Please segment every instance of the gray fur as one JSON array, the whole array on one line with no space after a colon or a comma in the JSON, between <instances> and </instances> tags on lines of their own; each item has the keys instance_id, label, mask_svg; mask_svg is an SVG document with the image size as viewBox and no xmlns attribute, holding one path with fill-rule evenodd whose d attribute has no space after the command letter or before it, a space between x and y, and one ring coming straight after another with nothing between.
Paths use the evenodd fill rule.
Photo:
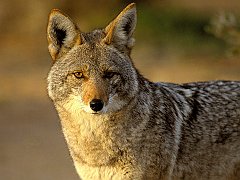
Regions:
<instances>
[{"instance_id":1,"label":"gray fur","mask_svg":"<svg viewBox=\"0 0 240 180\"><path fill-rule=\"evenodd\" d=\"M136 69L130 57L131 48L129 45L136 22L134 14L136 12L135 5L131 3L106 29L99 29L89 33L82 33L76 27L76 32L73 32L75 39L81 40L73 43L66 42L74 45L59 56L61 50L53 51L51 45L49 50L53 53L52 57L57 57L48 75L48 92L57 110L60 117L65 137L78 174L83 179L240 179L240 81L220 81L200 82L184 84L162 83L153 83L142 76ZM104 102L104 108L100 112L92 113L88 103L94 98L101 98ZM129 31L123 32L122 25L126 20L133 23ZM117 42L115 36L119 35L118 30L125 34L125 40L120 38L122 42ZM73 74L77 71L83 73L84 78L78 79ZM113 77L107 79L105 74L110 71L115 71ZM69 18L63 18L63 24L69 24L74 25ZM116 26L114 33L109 33L109 26ZM58 21L58 27L69 29ZM48 36L55 38L50 28ZM75 37L79 33L79 38Z\"/></svg>"}]
</instances>

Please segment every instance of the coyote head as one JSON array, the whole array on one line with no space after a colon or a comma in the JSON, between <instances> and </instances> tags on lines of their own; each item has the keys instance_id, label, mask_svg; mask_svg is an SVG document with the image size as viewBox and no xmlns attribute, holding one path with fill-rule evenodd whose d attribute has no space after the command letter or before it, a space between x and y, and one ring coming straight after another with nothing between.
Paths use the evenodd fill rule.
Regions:
<instances>
[{"instance_id":1,"label":"coyote head","mask_svg":"<svg viewBox=\"0 0 240 180\"><path fill-rule=\"evenodd\" d=\"M48 76L48 90L50 98L57 104L69 104L78 110L82 110L88 113L105 113L117 111L123 107L131 101L138 90L137 74L130 57L130 53L133 46L134 40L132 36L136 25L136 11L135 4L133 3L128 6L104 29L98 29L88 33L81 32L75 23L67 16L58 10L52 10L49 16L49 20L47 29L48 47L50 54L53 60L53 65Z\"/></svg>"}]
</instances>

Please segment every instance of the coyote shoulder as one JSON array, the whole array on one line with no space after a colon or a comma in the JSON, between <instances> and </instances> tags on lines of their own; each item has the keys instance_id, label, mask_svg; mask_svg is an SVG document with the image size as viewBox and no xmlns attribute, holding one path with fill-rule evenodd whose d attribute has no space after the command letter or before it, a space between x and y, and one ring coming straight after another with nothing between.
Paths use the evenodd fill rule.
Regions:
<instances>
[{"instance_id":1,"label":"coyote shoulder","mask_svg":"<svg viewBox=\"0 0 240 180\"><path fill-rule=\"evenodd\" d=\"M97 29L89 33L83 33L69 17L56 9L50 13L47 31L49 53L54 61L48 76L48 92L58 112L61 122L64 135L75 166L80 178L85 179L174 179L240 179L240 81L220 81L200 82L184 84L162 83L153 83L142 76L135 67L130 57L131 50L134 44L133 34L136 24L136 8L134 3L127 6L105 29Z\"/></svg>"}]
</instances>

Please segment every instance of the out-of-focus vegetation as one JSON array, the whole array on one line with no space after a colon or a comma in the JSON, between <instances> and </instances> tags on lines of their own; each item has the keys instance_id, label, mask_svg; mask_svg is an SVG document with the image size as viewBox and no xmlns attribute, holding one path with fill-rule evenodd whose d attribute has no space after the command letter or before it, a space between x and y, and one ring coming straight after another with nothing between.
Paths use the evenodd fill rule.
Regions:
<instances>
[{"instance_id":1,"label":"out-of-focus vegetation","mask_svg":"<svg viewBox=\"0 0 240 180\"><path fill-rule=\"evenodd\" d=\"M240 51L240 20L239 20L231 13L226 13L222 12L212 18L209 25L206 30L216 36L217 38L222 39L231 46L230 51L229 49L229 54L233 55L239 55Z\"/></svg>"},{"instance_id":2,"label":"out-of-focus vegetation","mask_svg":"<svg viewBox=\"0 0 240 180\"><path fill-rule=\"evenodd\" d=\"M144 41L144 39L148 39L149 42L154 43L157 47L160 46L172 48L177 49L176 53L179 51L184 51L186 55L195 54L197 55L205 53L217 53L222 56L222 50L224 47L224 43L205 31L205 27L209 24L210 16L202 13L197 13L193 11L187 11L183 9L179 9L173 8L167 9L151 8L143 6L140 10L140 21L138 25L137 36L141 40L139 41Z\"/></svg>"},{"instance_id":3,"label":"out-of-focus vegetation","mask_svg":"<svg viewBox=\"0 0 240 180\"><path fill-rule=\"evenodd\" d=\"M0 82L1 86L0 91L0 171L1 179L14 180L27 180L31 179L38 180L50 180L54 179L63 180L69 179L73 180L78 179L75 172L60 130L59 120L47 95L46 86L46 77L52 63L47 49L46 28L48 15L52 8L60 9L71 17L74 21L78 23L81 30L85 32L94 28L105 27L125 6L134 1L126 0L44 0L40 1L36 0L1 0L0 5ZM141 72L150 79L154 81L167 81L179 83L193 81L224 79L240 80L240 55L234 52L234 56L228 56L229 48L238 49L240 40L239 36L240 6L239 0L213 0L209 1L195 0L136 0L138 13L138 22L135 34L136 44L132 53L133 61ZM220 12L228 12L234 15L216 16Z\"/></svg>"}]
</instances>

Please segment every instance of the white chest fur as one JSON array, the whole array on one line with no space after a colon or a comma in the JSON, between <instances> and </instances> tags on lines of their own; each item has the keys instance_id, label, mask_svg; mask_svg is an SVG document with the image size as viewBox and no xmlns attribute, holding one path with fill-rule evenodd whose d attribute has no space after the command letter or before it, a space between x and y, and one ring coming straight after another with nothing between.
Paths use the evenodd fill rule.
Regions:
<instances>
[{"instance_id":1,"label":"white chest fur","mask_svg":"<svg viewBox=\"0 0 240 180\"><path fill-rule=\"evenodd\" d=\"M86 179L91 180L89 179L95 180L99 179L106 180L121 180L130 179L130 171L128 174L128 170L127 172L126 167L125 168L119 167L103 166L97 167L93 167L86 165L79 164L78 162L75 162L75 167L78 173L82 179Z\"/></svg>"},{"instance_id":2,"label":"white chest fur","mask_svg":"<svg viewBox=\"0 0 240 180\"><path fill-rule=\"evenodd\" d=\"M88 114L88 113L80 111L71 106L68 105L68 107L61 106L57 107L61 120L64 134L71 154L73 158L76 169L78 173L82 179L127 179L130 175L131 170L131 165L126 162L117 163L119 159L120 153L120 149L118 146L118 139L123 139L118 136L120 134L116 131L120 131L121 127L117 128L118 125L113 122L109 123L109 116L105 115Z\"/></svg>"}]
</instances>

